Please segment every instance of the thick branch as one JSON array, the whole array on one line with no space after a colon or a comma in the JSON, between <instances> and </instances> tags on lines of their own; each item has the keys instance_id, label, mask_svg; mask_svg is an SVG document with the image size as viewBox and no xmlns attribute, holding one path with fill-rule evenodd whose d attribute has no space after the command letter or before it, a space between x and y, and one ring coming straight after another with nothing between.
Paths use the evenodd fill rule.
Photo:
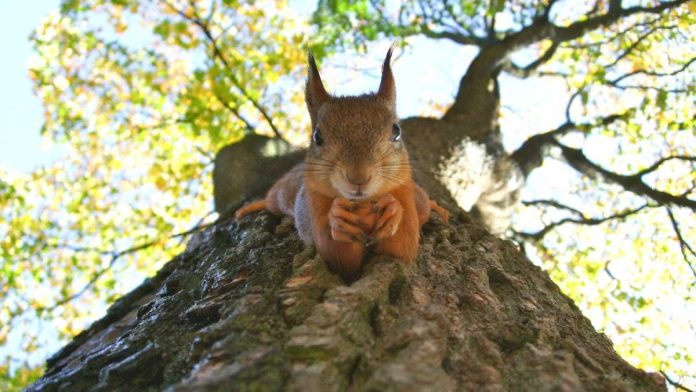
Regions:
<instances>
[{"instance_id":1,"label":"thick branch","mask_svg":"<svg viewBox=\"0 0 696 392\"><path fill-rule=\"evenodd\" d=\"M505 63L503 69L507 72L517 77L525 78L538 75L537 69L552 58L559 46L559 42L552 42L551 46L538 58L526 66L522 67L517 65L509 59Z\"/></svg>"},{"instance_id":2,"label":"thick branch","mask_svg":"<svg viewBox=\"0 0 696 392\"><path fill-rule=\"evenodd\" d=\"M627 34L635 29L645 27L651 27L661 20L660 16L648 21L642 21L634 23L624 28L617 32L613 35L598 41L586 43L564 43L561 48L580 49L586 49L586 48L602 46L607 44L619 42L620 38Z\"/></svg>"},{"instance_id":3,"label":"thick branch","mask_svg":"<svg viewBox=\"0 0 696 392\"><path fill-rule=\"evenodd\" d=\"M512 155L512 159L516 161L522 170L525 176L542 164L546 149L555 143L555 137L560 136L572 131L579 130L584 130L599 126L606 126L618 120L623 118L626 114L612 114L592 123L576 124L568 120L564 124L553 130L533 136L524 142Z\"/></svg>"},{"instance_id":4,"label":"thick branch","mask_svg":"<svg viewBox=\"0 0 696 392\"><path fill-rule=\"evenodd\" d=\"M483 49L473 61L460 83L455 102L445 116L446 120L458 116L467 103L465 98L473 94L481 96L486 93L488 82L506 62L509 55L519 49L547 39L551 40L555 43L570 41L578 38L592 30L612 25L623 18L640 13L651 13L655 14L684 4L689 0L676 0L661 3L653 7L636 6L627 8L621 8L620 1L611 2L608 12L598 16L590 17L582 21L576 22L566 27L560 27L553 24L546 13L532 24L513 34Z\"/></svg>"},{"instance_id":5,"label":"thick branch","mask_svg":"<svg viewBox=\"0 0 696 392\"><path fill-rule=\"evenodd\" d=\"M574 23L566 27L560 27L553 24L547 19L539 19L535 23L508 37L495 46L499 47L491 47L489 57L486 65L489 70L496 68L502 60L517 49L530 45L545 39L550 39L557 43L574 40L595 29L611 25L623 18L640 13L659 13L665 10L676 7L687 2L689 0L677 0L662 3L653 7L636 6L623 9L615 5L605 14Z\"/></svg>"}]
</instances>

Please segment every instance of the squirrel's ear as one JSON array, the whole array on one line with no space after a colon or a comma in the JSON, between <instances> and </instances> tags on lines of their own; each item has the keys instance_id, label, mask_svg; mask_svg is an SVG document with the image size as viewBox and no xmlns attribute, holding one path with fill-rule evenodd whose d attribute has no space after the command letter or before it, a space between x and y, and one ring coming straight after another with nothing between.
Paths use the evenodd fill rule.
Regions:
<instances>
[{"instance_id":1,"label":"squirrel's ear","mask_svg":"<svg viewBox=\"0 0 696 392\"><path fill-rule=\"evenodd\" d=\"M320 75L312 52L308 52L308 60L309 66L306 86L305 95L305 100L312 122L315 123L320 106L330 100L330 96L325 89L322 83Z\"/></svg>"},{"instance_id":2,"label":"squirrel's ear","mask_svg":"<svg viewBox=\"0 0 696 392\"><path fill-rule=\"evenodd\" d=\"M377 97L387 103L388 106L395 107L396 93L395 82L390 64L394 46L391 46L388 51L382 67L382 75L380 85L377 93Z\"/></svg>"}]
</instances>

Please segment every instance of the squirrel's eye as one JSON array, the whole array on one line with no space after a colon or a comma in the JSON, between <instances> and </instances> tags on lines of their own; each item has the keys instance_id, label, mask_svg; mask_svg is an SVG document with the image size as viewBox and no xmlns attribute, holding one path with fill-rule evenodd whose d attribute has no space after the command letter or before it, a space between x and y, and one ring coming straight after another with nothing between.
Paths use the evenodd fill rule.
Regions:
<instances>
[{"instance_id":1,"label":"squirrel's eye","mask_svg":"<svg viewBox=\"0 0 696 392\"><path fill-rule=\"evenodd\" d=\"M313 131L312 138L313 142L318 146L322 146L324 142L319 128L318 127Z\"/></svg>"},{"instance_id":2,"label":"squirrel's eye","mask_svg":"<svg viewBox=\"0 0 696 392\"><path fill-rule=\"evenodd\" d=\"M399 125L400 124L395 123L393 124L392 133L392 140L393 142L397 142L400 141L401 137L401 129Z\"/></svg>"}]
</instances>

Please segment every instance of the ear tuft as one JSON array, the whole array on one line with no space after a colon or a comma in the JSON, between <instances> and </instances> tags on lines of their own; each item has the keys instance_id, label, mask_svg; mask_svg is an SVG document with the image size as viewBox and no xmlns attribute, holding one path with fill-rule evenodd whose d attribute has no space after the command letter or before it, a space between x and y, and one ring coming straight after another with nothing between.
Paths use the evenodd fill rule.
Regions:
<instances>
[{"instance_id":1,"label":"ear tuft","mask_svg":"<svg viewBox=\"0 0 696 392\"><path fill-rule=\"evenodd\" d=\"M313 55L310 49L308 53L308 62L309 66L305 94L305 100L311 119L313 126L316 122L319 110L322 105L330 100L330 96L324 87Z\"/></svg>"},{"instance_id":2,"label":"ear tuft","mask_svg":"<svg viewBox=\"0 0 696 392\"><path fill-rule=\"evenodd\" d=\"M383 100L389 107L395 108L396 93L395 82L390 64L395 44L392 44L388 51L382 67L382 75L380 85L376 95L378 99Z\"/></svg>"}]
</instances>

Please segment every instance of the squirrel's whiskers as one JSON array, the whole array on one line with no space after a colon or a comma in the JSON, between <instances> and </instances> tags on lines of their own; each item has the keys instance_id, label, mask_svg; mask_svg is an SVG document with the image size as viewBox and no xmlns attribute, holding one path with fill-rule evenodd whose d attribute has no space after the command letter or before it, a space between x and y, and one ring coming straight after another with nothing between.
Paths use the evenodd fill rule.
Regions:
<instances>
[{"instance_id":1,"label":"squirrel's whiskers","mask_svg":"<svg viewBox=\"0 0 696 392\"><path fill-rule=\"evenodd\" d=\"M299 235L305 243L314 245L329 267L348 281L358 278L368 243L372 246L375 253L389 255L409 263L416 258L418 247L420 226L428 219L432 207L446 220L447 212L430 199L424 190L413 182L411 167L396 113L396 89L390 63L393 48L390 48L383 64L382 77L377 92L358 96L332 96L325 90L314 57L309 54L309 66L305 97L312 124L312 137L306 160L277 181L264 199L242 207L236 213L237 219L263 208L273 213L293 216Z\"/></svg>"}]
</instances>

